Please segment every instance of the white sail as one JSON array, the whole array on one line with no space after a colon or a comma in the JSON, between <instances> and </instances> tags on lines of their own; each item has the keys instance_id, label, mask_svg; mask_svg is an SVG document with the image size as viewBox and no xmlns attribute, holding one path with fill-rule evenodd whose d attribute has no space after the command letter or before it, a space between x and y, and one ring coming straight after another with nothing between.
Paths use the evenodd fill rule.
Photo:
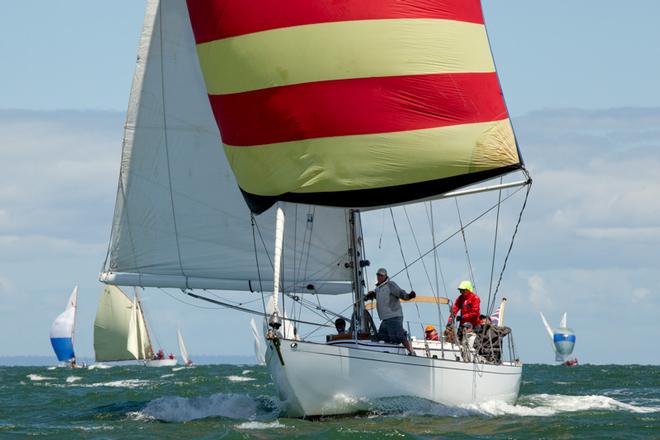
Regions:
<instances>
[{"instance_id":1,"label":"white sail","mask_svg":"<svg viewBox=\"0 0 660 440\"><path fill-rule=\"evenodd\" d=\"M129 327L127 345L127 350L135 356L135 359L150 359L152 356L152 350L149 338L146 324L139 300L136 293L133 302L131 316Z\"/></svg>"},{"instance_id":2,"label":"white sail","mask_svg":"<svg viewBox=\"0 0 660 440\"><path fill-rule=\"evenodd\" d=\"M560 322L559 327L562 328L566 328L567 326L567 312L564 312L564 313Z\"/></svg>"},{"instance_id":3,"label":"white sail","mask_svg":"<svg viewBox=\"0 0 660 440\"><path fill-rule=\"evenodd\" d=\"M253 235L249 211L226 160L199 66L185 0L156 1L149 0L127 115L119 182L109 253L101 280L110 284L251 291L259 289L259 273L265 286L272 286L272 250L275 210L271 209L257 218L256 243L259 267L255 263ZM282 269L282 289L304 291L310 286L318 293L341 293L351 291L350 271L344 264L348 259L348 251L345 210L288 204L285 255L304 255L303 259L289 259Z\"/></svg>"},{"instance_id":4,"label":"white sail","mask_svg":"<svg viewBox=\"0 0 660 440\"><path fill-rule=\"evenodd\" d=\"M180 354L183 361L184 365L188 365L192 364L192 363L189 358L187 350L185 346L183 338L179 328L177 328L177 338L179 349Z\"/></svg>"},{"instance_id":5,"label":"white sail","mask_svg":"<svg viewBox=\"0 0 660 440\"><path fill-rule=\"evenodd\" d=\"M263 337L259 332L256 325L254 318L251 318L250 324L251 330L254 340L254 348L256 360L258 365L266 365L265 354L265 349L262 342Z\"/></svg>"},{"instance_id":6,"label":"white sail","mask_svg":"<svg viewBox=\"0 0 660 440\"><path fill-rule=\"evenodd\" d=\"M96 361L117 361L149 358L152 351L139 301L130 299L122 290L114 286L106 286L101 295L94 324L94 347Z\"/></svg>"},{"instance_id":7,"label":"white sail","mask_svg":"<svg viewBox=\"0 0 660 440\"><path fill-rule=\"evenodd\" d=\"M57 357L61 361L68 361L75 358L74 345L75 322L77 302L78 286L75 286L73 291L70 296L65 311L58 315L51 326L50 333L50 340Z\"/></svg>"},{"instance_id":8,"label":"white sail","mask_svg":"<svg viewBox=\"0 0 660 440\"><path fill-rule=\"evenodd\" d=\"M539 312L541 318L544 326L546 330L551 341L552 343L554 332L551 326L550 326L542 312ZM554 345L553 348L554 350Z\"/></svg>"}]
</instances>

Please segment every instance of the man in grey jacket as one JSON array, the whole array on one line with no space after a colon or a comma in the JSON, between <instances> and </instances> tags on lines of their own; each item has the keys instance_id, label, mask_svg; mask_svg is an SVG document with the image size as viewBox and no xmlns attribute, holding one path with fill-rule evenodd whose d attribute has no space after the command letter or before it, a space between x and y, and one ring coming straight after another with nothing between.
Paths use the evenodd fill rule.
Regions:
<instances>
[{"instance_id":1,"label":"man in grey jacket","mask_svg":"<svg viewBox=\"0 0 660 440\"><path fill-rule=\"evenodd\" d=\"M365 300L377 299L377 310L381 323L378 332L378 339L390 343L397 344L402 343L408 351L410 355L415 355L413 348L405 333L403 326L403 314L399 299L409 300L417 297L414 291L407 293L394 282L388 278L386 269L380 268L377 272L377 283L374 291L370 291L365 297Z\"/></svg>"}]
</instances>

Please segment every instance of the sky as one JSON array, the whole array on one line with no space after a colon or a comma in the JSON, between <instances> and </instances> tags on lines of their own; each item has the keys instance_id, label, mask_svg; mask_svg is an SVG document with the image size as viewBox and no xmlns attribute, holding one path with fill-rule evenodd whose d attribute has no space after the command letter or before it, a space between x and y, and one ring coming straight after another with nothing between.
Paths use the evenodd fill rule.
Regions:
<instances>
[{"instance_id":1,"label":"sky","mask_svg":"<svg viewBox=\"0 0 660 440\"><path fill-rule=\"evenodd\" d=\"M537 312L541 311L556 325L564 311L578 336L576 355L584 363L660 363L660 353L652 348L660 333L654 321L660 313L660 211L658 171L660 164L660 31L655 22L660 13L659 2L636 1L633 8L614 1L545 2L511 1L483 1L491 45L517 137L534 183L500 290L508 298L507 321L514 329L516 346L524 362L552 362L553 356ZM114 205L124 120L145 5L136 0L107 2L26 0L3 4L0 19L0 240L0 330L7 337L0 348L0 356L51 354L47 333L54 317L61 312L75 283L80 286L77 344L79 355L92 356L92 326L101 284L96 280L106 253ZM251 355L252 347L246 316L181 299L177 292L148 289L142 297L159 346L175 351L175 326L180 324L191 354ZM382 213L371 213L364 216L369 259L377 266L401 267L390 224ZM488 296L493 217L466 232L478 293ZM448 293L467 273L462 241L449 243L440 255ZM509 238L523 199L517 194L507 203L502 215L502 243ZM493 200L492 194L461 202L461 214L468 217ZM445 233L456 227L456 208L453 204L438 205ZM411 231L401 228L406 255L415 254ZM414 268L413 278L426 280L420 268ZM405 288L411 288L403 274L396 280ZM407 305L405 312L417 320L415 309ZM413 287L419 292L427 286L415 280ZM503 243L496 261L501 265ZM412 206L410 213L424 209Z\"/></svg>"}]
</instances>

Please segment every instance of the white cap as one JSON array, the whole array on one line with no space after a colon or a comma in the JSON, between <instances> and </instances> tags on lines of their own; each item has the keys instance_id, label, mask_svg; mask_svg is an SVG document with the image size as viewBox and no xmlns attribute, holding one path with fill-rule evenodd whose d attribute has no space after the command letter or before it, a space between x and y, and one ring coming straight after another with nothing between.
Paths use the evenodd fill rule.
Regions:
<instances>
[{"instance_id":1,"label":"white cap","mask_svg":"<svg viewBox=\"0 0 660 440\"><path fill-rule=\"evenodd\" d=\"M384 268L379 268L377 272L377 274L379 274L387 276L387 270Z\"/></svg>"}]
</instances>

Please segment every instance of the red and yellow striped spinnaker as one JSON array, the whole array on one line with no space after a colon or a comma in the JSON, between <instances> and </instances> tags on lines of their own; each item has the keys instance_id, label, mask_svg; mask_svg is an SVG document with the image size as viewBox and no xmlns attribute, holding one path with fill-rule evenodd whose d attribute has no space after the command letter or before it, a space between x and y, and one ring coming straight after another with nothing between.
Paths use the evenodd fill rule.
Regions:
<instances>
[{"instance_id":1,"label":"red and yellow striped spinnaker","mask_svg":"<svg viewBox=\"0 0 660 440\"><path fill-rule=\"evenodd\" d=\"M187 0L199 61L228 161L252 210L259 213L278 200L337 206L381 206L429 197L520 168L521 162L490 51L479 0Z\"/></svg>"}]
</instances>

